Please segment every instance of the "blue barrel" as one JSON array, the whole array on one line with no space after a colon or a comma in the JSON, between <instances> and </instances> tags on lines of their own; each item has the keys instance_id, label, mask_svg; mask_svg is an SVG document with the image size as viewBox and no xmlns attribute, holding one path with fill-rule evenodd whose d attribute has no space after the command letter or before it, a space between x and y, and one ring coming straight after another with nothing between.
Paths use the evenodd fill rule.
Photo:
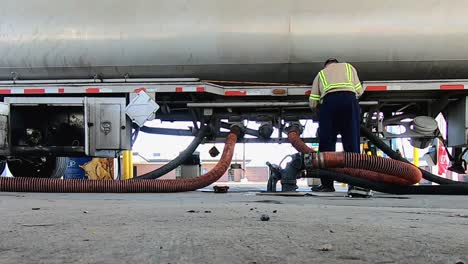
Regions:
<instances>
[{"instance_id":1,"label":"blue barrel","mask_svg":"<svg viewBox=\"0 0 468 264\"><path fill-rule=\"evenodd\" d=\"M67 168L65 172L64 179L86 179L85 171L81 168L80 169L80 165L84 165L86 163L91 161L93 159L90 157L82 157L80 158L67 158Z\"/></svg>"}]
</instances>

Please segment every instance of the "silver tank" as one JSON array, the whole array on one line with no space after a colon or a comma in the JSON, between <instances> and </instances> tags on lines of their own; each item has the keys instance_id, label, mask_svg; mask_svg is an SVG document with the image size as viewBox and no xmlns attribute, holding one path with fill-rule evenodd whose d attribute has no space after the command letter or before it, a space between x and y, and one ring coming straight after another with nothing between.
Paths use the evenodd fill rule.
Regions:
<instances>
[{"instance_id":1,"label":"silver tank","mask_svg":"<svg viewBox=\"0 0 468 264\"><path fill-rule=\"evenodd\" d=\"M468 78L468 0L437 1L433 0L355 0L351 1L333 0L144 0L0 0L0 79L11 79L13 71L22 79L37 79L88 78L95 75L105 78L121 78L127 74L131 77L195 77L204 79L285 82L310 82L326 58L333 57L355 64L363 80Z\"/></svg>"}]
</instances>

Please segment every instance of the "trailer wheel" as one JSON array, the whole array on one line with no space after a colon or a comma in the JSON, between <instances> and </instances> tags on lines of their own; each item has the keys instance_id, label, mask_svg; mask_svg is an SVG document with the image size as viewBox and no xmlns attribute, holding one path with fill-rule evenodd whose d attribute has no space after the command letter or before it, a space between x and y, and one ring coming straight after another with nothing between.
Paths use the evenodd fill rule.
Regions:
<instances>
[{"instance_id":1,"label":"trailer wheel","mask_svg":"<svg viewBox=\"0 0 468 264\"><path fill-rule=\"evenodd\" d=\"M25 177L48 178L60 178L64 176L67 165L65 157L19 157L8 160L8 166L10 171L14 177Z\"/></svg>"}]
</instances>

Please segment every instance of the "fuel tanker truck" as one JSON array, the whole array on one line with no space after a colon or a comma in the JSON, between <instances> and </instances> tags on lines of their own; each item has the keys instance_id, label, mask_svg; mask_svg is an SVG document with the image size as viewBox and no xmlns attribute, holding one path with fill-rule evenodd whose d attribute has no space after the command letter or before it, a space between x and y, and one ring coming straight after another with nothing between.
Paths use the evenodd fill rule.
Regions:
<instances>
[{"instance_id":1,"label":"fuel tanker truck","mask_svg":"<svg viewBox=\"0 0 468 264\"><path fill-rule=\"evenodd\" d=\"M131 0L68 0L0 0L0 156L15 177L60 177L63 172L63 157L119 157L124 150L129 150L139 132L174 135L197 135L204 133L202 142L224 142L233 126L242 131L237 136L237 142L288 143L287 133L292 126L300 129L300 120L317 120L316 114L307 107L311 82L327 58L333 57L352 64L358 70L365 92L360 100L363 127L380 139L409 138L414 146L425 148L437 138L453 149L453 163L463 164L463 150L467 145L468 97L468 2L463 0L439 1L394 0L390 1L358 0L351 1L281 0L197 0ZM175 122L193 122L193 129L183 130L145 126L145 122L154 119ZM447 121L447 131L440 131L434 118L442 113ZM241 125L246 121L258 122L259 129L246 128ZM404 127L401 133L392 133L391 126ZM317 138L305 137L304 142L317 142Z\"/></svg>"}]
</instances>

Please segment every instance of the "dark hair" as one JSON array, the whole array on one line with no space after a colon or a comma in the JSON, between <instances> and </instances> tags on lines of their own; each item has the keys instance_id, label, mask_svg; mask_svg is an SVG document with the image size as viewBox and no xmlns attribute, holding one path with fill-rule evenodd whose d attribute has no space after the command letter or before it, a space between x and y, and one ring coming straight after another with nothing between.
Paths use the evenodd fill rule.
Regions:
<instances>
[{"instance_id":1,"label":"dark hair","mask_svg":"<svg viewBox=\"0 0 468 264\"><path fill-rule=\"evenodd\" d=\"M338 63L340 62L336 59L334 58L330 58L324 63L324 67L325 67L329 64L334 63Z\"/></svg>"}]
</instances>

